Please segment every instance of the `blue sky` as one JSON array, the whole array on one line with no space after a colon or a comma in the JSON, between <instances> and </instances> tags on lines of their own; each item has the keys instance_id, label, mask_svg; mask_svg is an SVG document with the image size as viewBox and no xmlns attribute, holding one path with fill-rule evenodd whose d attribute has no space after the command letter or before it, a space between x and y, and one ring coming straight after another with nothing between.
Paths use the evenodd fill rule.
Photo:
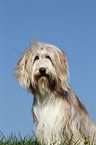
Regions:
<instances>
[{"instance_id":1,"label":"blue sky","mask_svg":"<svg viewBox=\"0 0 96 145\"><path fill-rule=\"evenodd\" d=\"M35 131L34 130L34 125L31 111L33 99L33 96L24 89L20 88L18 81L15 82L14 78L11 76L14 74L14 70L15 66L21 55L30 45L30 41L35 37L37 37L39 41L44 42L55 45L65 52L67 54L68 58L70 75L69 82L75 92L81 101L86 107L93 120L96 122L96 1L94 0L52 0L39 0L5 0L1 0L0 3L0 130L8 137L11 131L16 133L17 135L20 130L22 136L29 134L31 134L31 130Z\"/></svg>"}]
</instances>

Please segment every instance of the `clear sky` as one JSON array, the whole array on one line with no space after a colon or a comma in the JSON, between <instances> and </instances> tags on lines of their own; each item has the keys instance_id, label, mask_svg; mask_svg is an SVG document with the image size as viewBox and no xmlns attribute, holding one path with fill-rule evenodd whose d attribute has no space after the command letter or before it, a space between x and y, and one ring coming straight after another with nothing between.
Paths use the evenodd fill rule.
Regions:
<instances>
[{"instance_id":1,"label":"clear sky","mask_svg":"<svg viewBox=\"0 0 96 145\"><path fill-rule=\"evenodd\" d=\"M34 125L31 111L33 99L33 96L24 89L20 88L18 81L15 82L14 78L11 76L14 74L14 70L15 66L21 55L30 45L30 41L35 37L37 37L39 41L48 43L57 46L67 54L68 58L70 75L69 82L75 92L81 101L86 107L93 120L96 122L96 0L15 0L0 0L0 130L8 137L11 131L16 133L17 135L20 130L22 136L29 134L31 134L31 130L35 131L34 130Z\"/></svg>"}]
</instances>

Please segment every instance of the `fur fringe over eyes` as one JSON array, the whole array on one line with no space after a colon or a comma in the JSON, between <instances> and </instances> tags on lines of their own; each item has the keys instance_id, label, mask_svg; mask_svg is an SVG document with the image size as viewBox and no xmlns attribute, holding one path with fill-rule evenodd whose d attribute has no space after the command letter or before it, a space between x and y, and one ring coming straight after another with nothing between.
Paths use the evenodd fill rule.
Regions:
<instances>
[{"instance_id":1,"label":"fur fringe over eyes","mask_svg":"<svg viewBox=\"0 0 96 145\"><path fill-rule=\"evenodd\" d=\"M52 45L36 41L35 43L22 54L22 56L18 62L16 67L14 76L16 76L16 80L18 77L19 82L22 87L26 88L26 90L31 92L34 96L34 101L32 109L33 116L36 127L35 132L35 134L38 140L43 145L42 141L43 141L48 144L55 142L58 144L65 141L69 141L73 133L72 144L75 142L80 140L80 145L84 144L85 137L87 138L86 141L95 144L96 142L96 125L91 118L83 104L81 103L69 84L68 85L68 80L69 74L67 57L65 53L56 47Z\"/></svg>"}]
</instances>

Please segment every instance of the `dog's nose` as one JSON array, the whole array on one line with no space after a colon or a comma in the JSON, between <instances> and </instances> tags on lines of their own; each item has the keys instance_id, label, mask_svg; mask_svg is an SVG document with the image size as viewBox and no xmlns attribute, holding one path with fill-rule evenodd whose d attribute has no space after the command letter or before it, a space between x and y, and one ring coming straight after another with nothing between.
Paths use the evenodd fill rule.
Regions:
<instances>
[{"instance_id":1,"label":"dog's nose","mask_svg":"<svg viewBox=\"0 0 96 145\"><path fill-rule=\"evenodd\" d=\"M42 66L39 70L40 73L45 73L46 71L47 70L43 67Z\"/></svg>"}]
</instances>

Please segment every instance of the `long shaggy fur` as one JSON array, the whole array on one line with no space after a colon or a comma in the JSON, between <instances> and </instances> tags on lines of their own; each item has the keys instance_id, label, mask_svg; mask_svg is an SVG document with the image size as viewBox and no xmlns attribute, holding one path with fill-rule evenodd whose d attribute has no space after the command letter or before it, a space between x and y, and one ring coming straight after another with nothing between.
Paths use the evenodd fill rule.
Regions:
<instances>
[{"instance_id":1,"label":"long shaggy fur","mask_svg":"<svg viewBox=\"0 0 96 145\"><path fill-rule=\"evenodd\" d=\"M33 45L33 46L27 49L23 54L20 60L18 61L15 72L16 78L18 78L21 85L21 86L26 88L26 90L31 92L34 96L33 111L33 117L36 125L35 134L38 140L42 143L43 140L46 143L51 143L57 141L57 145L58 144L66 139L69 140L73 133L73 143L80 139L81 141L80 145L84 143L85 136L86 137L88 142L92 142L94 138L94 143L96 143L96 126L95 124L89 115L86 109L82 103L81 103L68 83L68 78L69 74L67 58L66 54L55 46L44 43L41 43L36 41Z\"/></svg>"}]
</instances>

